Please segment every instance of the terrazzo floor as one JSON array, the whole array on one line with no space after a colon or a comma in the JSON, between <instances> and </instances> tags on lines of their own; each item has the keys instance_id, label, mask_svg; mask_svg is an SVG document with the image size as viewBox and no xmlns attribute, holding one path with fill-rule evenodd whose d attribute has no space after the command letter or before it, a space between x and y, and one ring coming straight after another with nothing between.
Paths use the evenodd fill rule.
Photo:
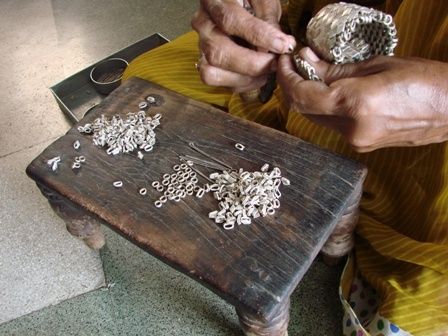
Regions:
<instances>
[{"instance_id":1,"label":"terrazzo floor","mask_svg":"<svg viewBox=\"0 0 448 336\"><path fill-rule=\"evenodd\" d=\"M101 253L107 285L99 289L36 312L0 326L0 335L46 335L50 336L65 335L69 336L88 335L114 336L123 335L165 335L242 336L233 307L199 284L186 276L172 269L138 248L114 232L105 228L107 243ZM341 335L341 317L340 305L337 295L338 278L342 267L328 267L317 259L297 289L292 296L289 335Z\"/></svg>"}]
</instances>

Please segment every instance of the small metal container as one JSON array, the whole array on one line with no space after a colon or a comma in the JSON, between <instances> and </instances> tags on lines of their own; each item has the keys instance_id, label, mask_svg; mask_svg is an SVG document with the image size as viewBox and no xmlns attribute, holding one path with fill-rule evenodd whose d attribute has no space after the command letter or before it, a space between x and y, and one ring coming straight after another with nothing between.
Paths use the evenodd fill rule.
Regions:
<instances>
[{"instance_id":1,"label":"small metal container","mask_svg":"<svg viewBox=\"0 0 448 336\"><path fill-rule=\"evenodd\" d=\"M99 93L94 89L94 84L90 79L90 73L93 67L100 63L99 61L68 77L51 87L50 89L62 112L68 116L72 123L76 123L80 120L90 111L104 99L105 95ZM116 52L104 59L117 58L126 59L129 63L141 54L165 44L170 41L159 33L155 33Z\"/></svg>"},{"instance_id":2,"label":"small metal container","mask_svg":"<svg viewBox=\"0 0 448 336\"><path fill-rule=\"evenodd\" d=\"M123 73L128 65L128 63L126 60L119 58L110 58L101 62L93 67L90 73L90 79L92 82L93 86L97 92L102 94L107 95L120 85Z\"/></svg>"}]
</instances>

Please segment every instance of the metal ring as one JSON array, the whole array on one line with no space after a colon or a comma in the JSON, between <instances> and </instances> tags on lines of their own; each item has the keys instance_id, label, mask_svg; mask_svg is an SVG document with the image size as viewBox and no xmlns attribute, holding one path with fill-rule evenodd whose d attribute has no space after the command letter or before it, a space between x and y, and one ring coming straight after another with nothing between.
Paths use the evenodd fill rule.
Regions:
<instances>
[{"instance_id":1,"label":"metal ring","mask_svg":"<svg viewBox=\"0 0 448 336\"><path fill-rule=\"evenodd\" d=\"M156 100L153 96L149 95L150 96L146 97L146 101L147 101L151 104L155 103L156 101Z\"/></svg>"},{"instance_id":2,"label":"metal ring","mask_svg":"<svg viewBox=\"0 0 448 336\"><path fill-rule=\"evenodd\" d=\"M149 105L145 102L140 102L138 105L139 109L146 109L148 106Z\"/></svg>"},{"instance_id":3,"label":"metal ring","mask_svg":"<svg viewBox=\"0 0 448 336\"><path fill-rule=\"evenodd\" d=\"M276 198L273 202L273 208L275 209L280 207L280 201L277 199Z\"/></svg>"},{"instance_id":4,"label":"metal ring","mask_svg":"<svg viewBox=\"0 0 448 336\"><path fill-rule=\"evenodd\" d=\"M236 143L235 146L235 148L241 151L243 151L245 148L245 146L239 143Z\"/></svg>"},{"instance_id":5,"label":"metal ring","mask_svg":"<svg viewBox=\"0 0 448 336\"><path fill-rule=\"evenodd\" d=\"M81 164L78 162L74 162L72 166L72 169L77 169L81 168Z\"/></svg>"},{"instance_id":6,"label":"metal ring","mask_svg":"<svg viewBox=\"0 0 448 336\"><path fill-rule=\"evenodd\" d=\"M223 224L223 228L226 230L230 230L234 229L235 225L234 223L230 222L226 222Z\"/></svg>"},{"instance_id":7,"label":"metal ring","mask_svg":"<svg viewBox=\"0 0 448 336\"><path fill-rule=\"evenodd\" d=\"M204 189L201 188L197 191L196 196L198 198L202 198L205 192Z\"/></svg>"},{"instance_id":8,"label":"metal ring","mask_svg":"<svg viewBox=\"0 0 448 336\"><path fill-rule=\"evenodd\" d=\"M282 184L286 186L289 186L290 184L290 180L285 177L282 177L281 180Z\"/></svg>"},{"instance_id":9,"label":"metal ring","mask_svg":"<svg viewBox=\"0 0 448 336\"><path fill-rule=\"evenodd\" d=\"M117 188L121 188L123 186L123 182L121 181L115 181L114 183L113 181L113 186Z\"/></svg>"}]
</instances>

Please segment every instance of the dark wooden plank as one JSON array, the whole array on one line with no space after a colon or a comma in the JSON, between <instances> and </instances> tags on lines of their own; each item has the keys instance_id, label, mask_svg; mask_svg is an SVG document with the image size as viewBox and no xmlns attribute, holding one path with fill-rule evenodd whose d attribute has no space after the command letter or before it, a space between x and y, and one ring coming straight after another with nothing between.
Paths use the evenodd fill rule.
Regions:
<instances>
[{"instance_id":1,"label":"dark wooden plank","mask_svg":"<svg viewBox=\"0 0 448 336\"><path fill-rule=\"evenodd\" d=\"M93 113L82 120L79 124L90 122L102 114L110 116L138 110L138 103L150 94L158 94L164 98L164 104L150 111L163 114L161 125L156 129L157 143L153 152L140 161L135 155L108 156L105 151L93 145L89 136L81 135L77 130L77 125L50 146L29 165L27 172L32 178L96 215L118 232L158 258L202 283L231 303L266 317L271 316L279 304L288 298L310 265L336 224L352 193L364 178L365 169L359 164L278 131L250 122L238 119L208 105L192 100L148 82L133 78L111 94ZM282 186L281 206L274 215L254 220L253 224L226 231L209 219L208 212L217 209L217 203L210 194L201 199L189 197L178 203L167 203L161 210L154 207L153 202L160 194L150 186L152 181L158 180L178 162L177 154L199 155L188 147L188 141L194 141L206 151L237 167L247 170L258 170L264 162L280 167L284 176L291 180L291 187ZM78 173L72 172L71 161L81 153L88 159ZM46 166L46 160L55 156L62 156L62 165L55 173ZM246 145L246 150L241 152L233 148L236 141ZM124 180L123 189L113 188L112 181ZM78 139L81 143L81 150L77 153L71 145ZM147 187L149 192L144 198L137 191L142 187Z\"/></svg>"}]
</instances>

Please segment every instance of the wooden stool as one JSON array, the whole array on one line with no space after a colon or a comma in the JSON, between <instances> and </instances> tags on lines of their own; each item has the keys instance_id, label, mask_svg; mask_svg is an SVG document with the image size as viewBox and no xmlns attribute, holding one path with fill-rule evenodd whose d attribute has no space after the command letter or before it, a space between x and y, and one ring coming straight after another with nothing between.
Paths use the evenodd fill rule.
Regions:
<instances>
[{"instance_id":1,"label":"wooden stool","mask_svg":"<svg viewBox=\"0 0 448 336\"><path fill-rule=\"evenodd\" d=\"M149 253L199 282L236 307L242 328L247 335L263 335L282 336L287 334L290 296L322 247L328 259L339 258L351 248L358 204L366 171L360 164L331 153L281 132L247 121L236 118L210 106L190 99L145 81L133 78L116 90L93 112L83 119L80 124L90 123L99 116L125 115L129 111L138 112L138 104L149 95L157 97L158 106L151 107L148 114L162 113L161 125L156 129L157 141L153 151L146 154L142 161L134 154L112 156L93 144L90 136L80 134L75 126L65 135L53 143L28 166L27 173L37 184L59 216L65 220L69 232L85 241L90 248L99 249L105 242L99 226L104 223ZM201 198L190 196L179 202L168 202L161 208L155 208L154 202L161 194L150 186L177 163L179 154L200 155L187 146L190 141L197 143L203 150L236 167L251 171L259 170L264 163L279 167L283 175L290 179L291 185L281 187L281 206L273 215L253 220L252 225L241 225L232 230L225 230L208 217L208 213L218 208L217 202L210 193ZM87 160L78 171L72 169L73 159L82 154ZM57 156L61 157L60 167L54 172L47 164L47 160ZM242 152L234 148L236 143L243 143L247 148ZM123 188L114 188L113 181L123 181ZM143 186L149 190L144 197L138 193ZM72 143L80 140L81 147L76 151Z\"/></svg>"}]
</instances>

